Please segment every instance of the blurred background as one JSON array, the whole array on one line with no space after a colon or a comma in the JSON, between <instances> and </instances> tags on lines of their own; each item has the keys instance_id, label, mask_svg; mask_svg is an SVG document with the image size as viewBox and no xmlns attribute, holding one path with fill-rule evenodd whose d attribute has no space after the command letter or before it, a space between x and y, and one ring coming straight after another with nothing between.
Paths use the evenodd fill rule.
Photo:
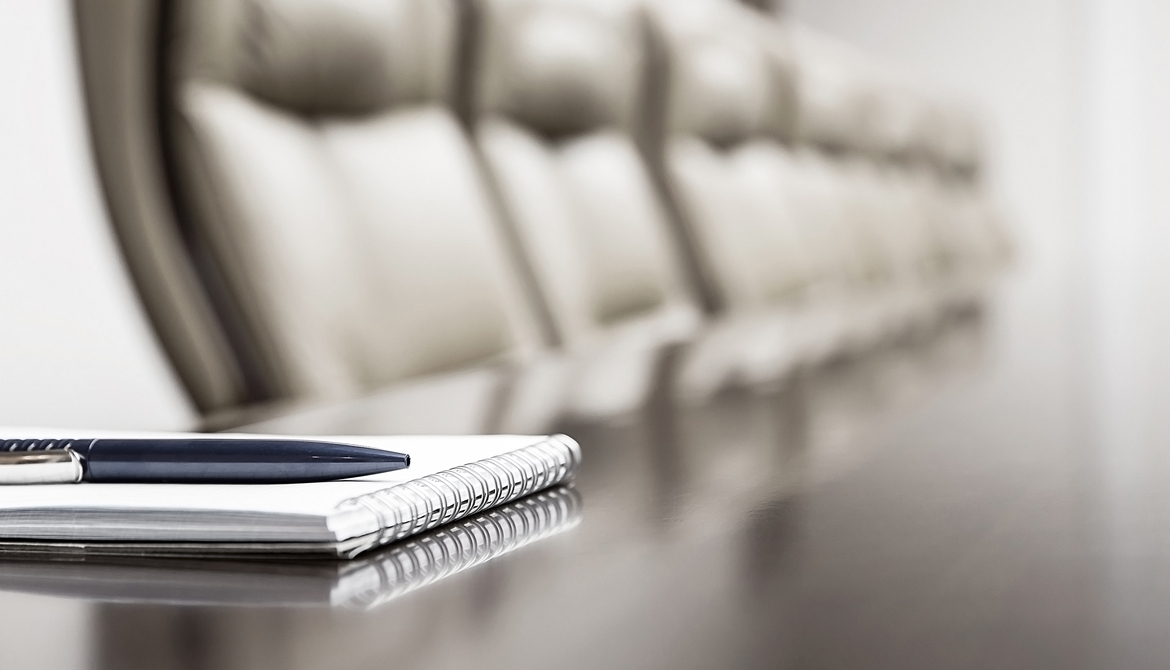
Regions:
<instances>
[{"instance_id":1,"label":"blurred background","mask_svg":"<svg viewBox=\"0 0 1170 670\"><path fill-rule=\"evenodd\" d=\"M680 395L699 399L729 385L774 382L799 367L929 327L947 312L980 306L1013 253L1022 260L1005 308L1031 321L1010 333L1047 333L1027 359L1062 355L1063 314L1093 285L1077 252L1109 198L1088 185L1110 181L1087 170L1098 120L1081 101L1095 80L1085 63L1110 63L1080 11L1061 4L1024 7L953 3L929 7L823 2L754 7L730 2L445 3L436 10L400 3L215 3L206 11L172 3L6 5L9 126L5 150L5 321L5 400L0 419L9 424L141 428L232 427L356 398L464 369L507 368L498 379L460 382L476 417L370 427L381 432L535 430L560 417L605 418L637 410L666 366ZM388 47L359 21L382 21ZM484 429L487 405L505 418ZM386 406L416 407L415 396Z\"/></svg>"}]
</instances>

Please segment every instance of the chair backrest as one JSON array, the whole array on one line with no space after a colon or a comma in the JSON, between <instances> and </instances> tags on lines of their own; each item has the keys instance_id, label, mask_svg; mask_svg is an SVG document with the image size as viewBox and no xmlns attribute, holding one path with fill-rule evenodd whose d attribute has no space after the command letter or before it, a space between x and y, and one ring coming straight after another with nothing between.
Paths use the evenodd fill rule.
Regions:
<instances>
[{"instance_id":1,"label":"chair backrest","mask_svg":"<svg viewBox=\"0 0 1170 670\"><path fill-rule=\"evenodd\" d=\"M952 180L974 184L980 179L984 158L984 150L980 124L974 113L964 105L953 103L934 103L924 111L924 153L939 173Z\"/></svg>"},{"instance_id":2,"label":"chair backrest","mask_svg":"<svg viewBox=\"0 0 1170 670\"><path fill-rule=\"evenodd\" d=\"M174 369L196 407L205 414L236 406L249 397L249 378L232 349L229 338L198 275L193 256L176 218L166 176L162 126L158 113L162 59L158 58L165 13L162 0L128 3L117 0L84 0L72 3L93 155L112 227L139 298Z\"/></svg>"},{"instance_id":3,"label":"chair backrest","mask_svg":"<svg viewBox=\"0 0 1170 670\"><path fill-rule=\"evenodd\" d=\"M879 103L879 90L875 89L864 56L851 47L801 25L788 23L785 31L790 41L798 73L799 107L796 136L800 142L834 152L863 151L870 147L870 119Z\"/></svg>"},{"instance_id":4,"label":"chair backrest","mask_svg":"<svg viewBox=\"0 0 1170 670\"><path fill-rule=\"evenodd\" d=\"M834 157L832 168L839 173L849 223L868 244L868 275L883 274L902 279L932 281L951 264L982 263L965 257L985 253L959 241L966 233L956 232L977 219L962 198L950 195L966 192L968 198L982 202L978 181L982 159L978 126L968 108L931 95L897 68L863 57L849 47L800 25L790 25L801 84L798 136L803 143L823 149ZM985 222L987 230L995 225Z\"/></svg>"},{"instance_id":5,"label":"chair backrest","mask_svg":"<svg viewBox=\"0 0 1170 670\"><path fill-rule=\"evenodd\" d=\"M578 0L483 0L478 3L479 41L472 87L474 127L487 169L496 185L518 247L548 309L550 338L571 349L585 346L628 324L650 323L668 340L693 328L696 312L678 265L677 251L659 198L631 135L643 73L643 34L637 6L625 1L589 2Z\"/></svg>"},{"instance_id":6,"label":"chair backrest","mask_svg":"<svg viewBox=\"0 0 1170 670\"><path fill-rule=\"evenodd\" d=\"M693 240L700 282L719 308L732 310L753 309L787 299L803 291L833 264L824 254L837 252L829 242L811 238L801 225L813 220L821 228L833 207L814 212L815 198L825 195L820 173L809 172L805 162L787 146L796 130L793 72L782 34L775 23L736 3L711 0L652 3L661 56L657 59L670 89L660 113L666 120L658 129L660 137L644 141L663 184L675 204L684 238Z\"/></svg>"},{"instance_id":7,"label":"chair backrest","mask_svg":"<svg viewBox=\"0 0 1170 670\"><path fill-rule=\"evenodd\" d=\"M189 0L177 12L173 59L173 148L180 195L191 227L207 246L210 270L223 285L224 309L235 315L275 397L343 397L417 375L519 357L532 343L530 324L469 143L450 108L459 13L451 0Z\"/></svg>"}]
</instances>

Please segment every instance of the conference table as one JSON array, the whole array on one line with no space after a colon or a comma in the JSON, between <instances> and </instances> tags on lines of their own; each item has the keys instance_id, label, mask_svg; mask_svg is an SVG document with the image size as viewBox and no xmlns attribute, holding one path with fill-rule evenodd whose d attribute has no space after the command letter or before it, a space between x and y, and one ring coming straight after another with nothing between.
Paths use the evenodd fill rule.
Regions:
<instances>
[{"instance_id":1,"label":"conference table","mask_svg":"<svg viewBox=\"0 0 1170 670\"><path fill-rule=\"evenodd\" d=\"M1170 653L1170 573L1166 550L1164 469L1116 462L1093 441L1087 390L1093 387L1055 342L1020 348L1019 325L993 307L960 315L933 329L801 372L781 385L726 391L696 406L656 397L640 414L613 421L560 427L580 442L585 460L573 487L554 492L560 509L523 543L422 573L423 579L395 581L388 569L416 559L400 548L389 547L356 562L0 561L0 660L8 667L73 668L808 668L1161 667ZM441 546L441 537L417 539L413 549ZM1135 467L1147 485L1129 489Z\"/></svg>"}]
</instances>

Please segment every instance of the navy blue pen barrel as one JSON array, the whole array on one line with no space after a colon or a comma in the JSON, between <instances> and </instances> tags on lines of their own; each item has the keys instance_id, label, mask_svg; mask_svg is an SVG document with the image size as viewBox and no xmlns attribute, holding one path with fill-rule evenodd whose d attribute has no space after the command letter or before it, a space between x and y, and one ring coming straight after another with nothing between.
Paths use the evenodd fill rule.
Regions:
<instances>
[{"instance_id":1,"label":"navy blue pen barrel","mask_svg":"<svg viewBox=\"0 0 1170 670\"><path fill-rule=\"evenodd\" d=\"M407 455L355 445L293 440L210 439L96 439L83 454L87 481L113 483L283 483L325 481L376 474L407 467L410 463Z\"/></svg>"}]
</instances>

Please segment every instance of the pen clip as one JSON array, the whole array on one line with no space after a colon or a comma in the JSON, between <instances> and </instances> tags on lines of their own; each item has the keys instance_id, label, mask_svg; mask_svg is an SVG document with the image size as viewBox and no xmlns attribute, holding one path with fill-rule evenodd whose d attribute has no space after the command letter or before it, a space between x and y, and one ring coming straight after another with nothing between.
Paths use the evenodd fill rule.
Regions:
<instances>
[{"instance_id":1,"label":"pen clip","mask_svg":"<svg viewBox=\"0 0 1170 670\"><path fill-rule=\"evenodd\" d=\"M84 470L81 456L73 449L54 449L56 450L0 452L0 485L76 483L82 481Z\"/></svg>"}]
</instances>

